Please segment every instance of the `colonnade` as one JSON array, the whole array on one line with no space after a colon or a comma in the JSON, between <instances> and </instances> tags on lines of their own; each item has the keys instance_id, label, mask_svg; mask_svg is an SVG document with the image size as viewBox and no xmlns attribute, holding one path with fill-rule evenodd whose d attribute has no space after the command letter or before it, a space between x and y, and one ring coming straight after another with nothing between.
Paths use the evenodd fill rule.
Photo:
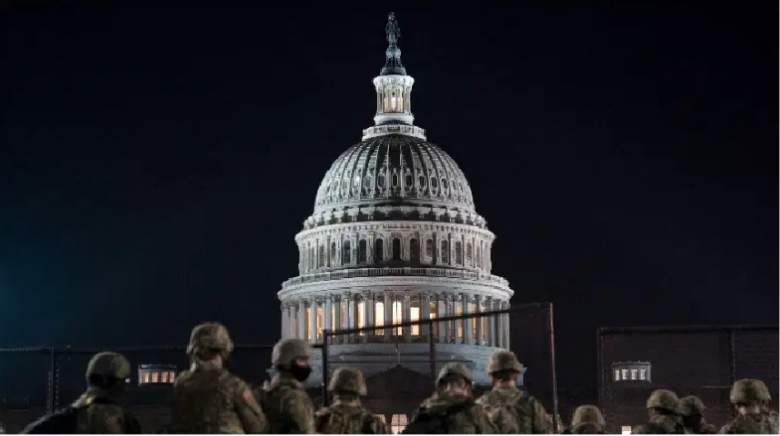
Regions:
<instances>
[{"instance_id":1,"label":"colonnade","mask_svg":"<svg viewBox=\"0 0 780 436\"><path fill-rule=\"evenodd\" d=\"M303 338L312 343L322 342L322 332L324 328L330 331L366 327L380 327L401 322L434 319L466 314L504 309L509 307L508 301L473 293L437 293L413 291L388 291L334 292L328 295L288 300L282 303L282 336ZM436 322L432 324L434 340L439 343L468 344L509 348L509 314L502 314L494 316ZM384 328L353 334L332 337L332 343L359 343L406 342L428 342L429 333L427 324L400 328Z\"/></svg>"}]
</instances>

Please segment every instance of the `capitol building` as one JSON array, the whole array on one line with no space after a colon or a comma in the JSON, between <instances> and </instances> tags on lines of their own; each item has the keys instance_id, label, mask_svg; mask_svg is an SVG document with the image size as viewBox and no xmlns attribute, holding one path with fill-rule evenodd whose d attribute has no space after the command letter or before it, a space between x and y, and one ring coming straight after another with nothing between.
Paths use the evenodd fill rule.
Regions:
<instances>
[{"instance_id":1,"label":"capitol building","mask_svg":"<svg viewBox=\"0 0 780 436\"><path fill-rule=\"evenodd\" d=\"M368 327L508 308L513 292L504 278L492 274L491 249L495 236L477 211L469 184L461 169L443 148L428 141L425 130L415 125L411 107L411 93L414 81L401 62L398 23L391 13L386 28L388 43L386 62L373 82L377 95L374 125L363 130L361 141L345 150L330 166L317 191L313 212L294 239L299 251L298 276L286 280L278 293L282 315L282 336L303 338L312 343L322 342L322 331ZM341 364L361 368L369 381L386 378L402 369L405 378L424 377L431 383L427 325L390 329L378 329L358 334L333 337L329 350L331 369ZM500 315L497 322L487 317L437 323L433 327L437 365L458 360L471 367L479 385L490 383L484 369L491 353L509 347L509 315ZM320 386L320 353L315 353L314 369L309 386ZM428 393L432 383L422 387Z\"/></svg>"}]
</instances>

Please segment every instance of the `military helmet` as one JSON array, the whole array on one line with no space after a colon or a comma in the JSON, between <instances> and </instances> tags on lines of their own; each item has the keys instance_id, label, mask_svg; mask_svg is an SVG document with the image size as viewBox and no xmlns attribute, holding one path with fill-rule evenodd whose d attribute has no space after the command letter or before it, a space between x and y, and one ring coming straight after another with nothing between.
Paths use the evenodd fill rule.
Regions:
<instances>
[{"instance_id":1,"label":"military helmet","mask_svg":"<svg viewBox=\"0 0 780 436\"><path fill-rule=\"evenodd\" d=\"M446 379L450 378L454 376L460 377L467 381L469 384L473 384L473 379L470 370L464 365L460 363L450 362L443 366L439 372L436 381L436 386L438 386Z\"/></svg>"},{"instance_id":2,"label":"military helmet","mask_svg":"<svg viewBox=\"0 0 780 436\"><path fill-rule=\"evenodd\" d=\"M234 346L227 329L224 325L216 322L205 322L194 327L191 333L189 343L187 349L187 354L192 354L200 350L208 349L213 350L218 350L229 355L233 350Z\"/></svg>"},{"instance_id":3,"label":"military helmet","mask_svg":"<svg viewBox=\"0 0 780 436\"><path fill-rule=\"evenodd\" d=\"M703 411L705 410L705 406L701 399L696 396L690 395L680 399L680 413L684 416L703 415Z\"/></svg>"},{"instance_id":4,"label":"military helmet","mask_svg":"<svg viewBox=\"0 0 780 436\"><path fill-rule=\"evenodd\" d=\"M359 369L343 367L345 368L338 368L333 374L328 386L328 391L333 392L339 392L352 393L361 396L367 395L367 387L362 373Z\"/></svg>"},{"instance_id":5,"label":"military helmet","mask_svg":"<svg viewBox=\"0 0 780 436\"><path fill-rule=\"evenodd\" d=\"M742 403L747 404L766 402L771 402L771 395L767 387L763 381L756 379L740 379L734 383L730 392L730 399L731 403L736 404Z\"/></svg>"},{"instance_id":6,"label":"military helmet","mask_svg":"<svg viewBox=\"0 0 780 436\"><path fill-rule=\"evenodd\" d=\"M130 363L123 355L113 352L101 352L94 355L90 360L87 366L86 377L88 384L92 376L99 376L106 379L113 379L124 380L130 376Z\"/></svg>"},{"instance_id":7,"label":"military helmet","mask_svg":"<svg viewBox=\"0 0 780 436\"><path fill-rule=\"evenodd\" d=\"M283 367L290 366L295 359L301 357L311 357L311 348L306 342L301 339L295 338L286 338L288 339L283 339L276 343L272 351L272 365L275 367Z\"/></svg>"},{"instance_id":8,"label":"military helmet","mask_svg":"<svg viewBox=\"0 0 780 436\"><path fill-rule=\"evenodd\" d=\"M488 374L492 374L499 371L515 371L522 374L525 370L525 368L518 360L515 354L510 351L499 351L492 354L489 361L487 369Z\"/></svg>"},{"instance_id":9,"label":"military helmet","mask_svg":"<svg viewBox=\"0 0 780 436\"><path fill-rule=\"evenodd\" d=\"M585 424L589 423L604 427L606 424L600 409L594 405L581 405L576 408L573 414L571 425L573 427L581 424Z\"/></svg>"},{"instance_id":10,"label":"military helmet","mask_svg":"<svg viewBox=\"0 0 780 436\"><path fill-rule=\"evenodd\" d=\"M665 389L657 389L651 393L646 402L646 409L655 408L662 409L678 414L680 413L680 401L677 396L673 391Z\"/></svg>"}]
</instances>

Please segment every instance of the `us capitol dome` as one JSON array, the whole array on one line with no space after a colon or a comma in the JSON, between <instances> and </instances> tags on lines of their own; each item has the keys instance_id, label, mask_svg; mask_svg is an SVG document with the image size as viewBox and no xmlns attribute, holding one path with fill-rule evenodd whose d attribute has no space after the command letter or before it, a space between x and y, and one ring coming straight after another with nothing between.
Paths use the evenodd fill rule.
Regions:
<instances>
[{"instance_id":1,"label":"us capitol dome","mask_svg":"<svg viewBox=\"0 0 780 436\"><path fill-rule=\"evenodd\" d=\"M412 124L411 93L414 80L405 70L397 42L400 35L396 19L391 13L386 28L388 43L385 66L373 81L377 96L374 126L363 130L362 140L339 155L326 173L317 192L314 209L295 238L299 251L298 276L286 280L278 293L282 314L282 337L300 337L312 343L322 342L322 331L375 326L507 308L513 293L506 280L491 273L491 248L496 236L489 230L485 219L477 213L472 193L465 175L444 149L428 141L425 130ZM361 368L369 381L399 367L429 377L430 369L427 325L395 329L379 329L354 335L333 337L329 347L329 362ZM489 356L497 350L509 348L509 318L503 314L496 322L486 317L433 324L437 365L456 360L471 366L478 384L489 384L484 371ZM319 353L315 353L314 370L308 385L317 387L321 382Z\"/></svg>"}]
</instances>

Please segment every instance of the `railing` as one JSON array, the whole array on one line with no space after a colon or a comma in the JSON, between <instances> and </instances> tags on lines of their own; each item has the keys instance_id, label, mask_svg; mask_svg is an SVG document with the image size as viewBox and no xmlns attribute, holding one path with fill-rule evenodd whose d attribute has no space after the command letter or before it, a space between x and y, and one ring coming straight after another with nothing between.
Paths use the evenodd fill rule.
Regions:
<instances>
[{"instance_id":1,"label":"railing","mask_svg":"<svg viewBox=\"0 0 780 436\"><path fill-rule=\"evenodd\" d=\"M282 289L299 284L322 281L364 277L393 276L444 277L471 280L487 281L498 285L504 287L508 286L508 281L500 277L494 275L471 271L455 269L412 267L388 267L384 268L357 268L307 274L292 278L285 281L282 285Z\"/></svg>"}]
</instances>

